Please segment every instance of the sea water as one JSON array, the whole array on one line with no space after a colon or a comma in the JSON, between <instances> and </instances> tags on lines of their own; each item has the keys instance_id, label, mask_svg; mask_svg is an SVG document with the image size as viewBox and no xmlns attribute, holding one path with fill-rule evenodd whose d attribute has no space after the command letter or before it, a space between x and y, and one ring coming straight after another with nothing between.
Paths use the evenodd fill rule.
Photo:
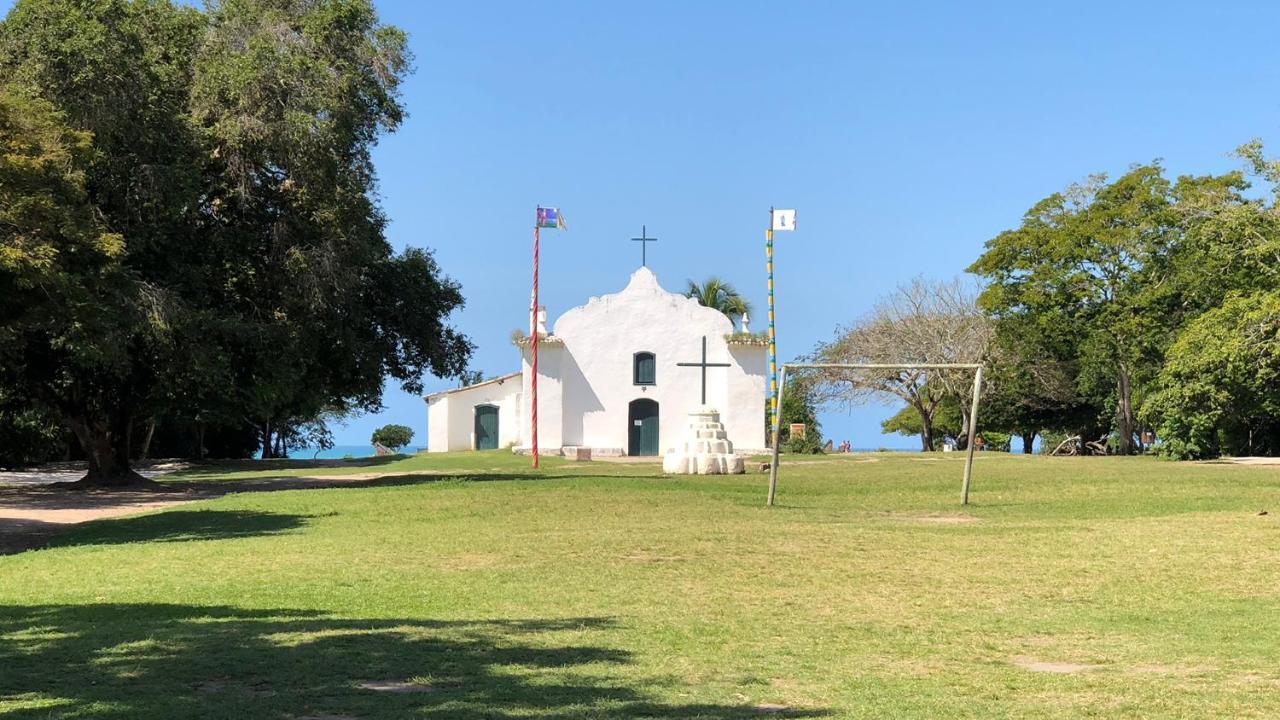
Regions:
<instances>
[{"instance_id":1,"label":"sea water","mask_svg":"<svg viewBox=\"0 0 1280 720\"><path fill-rule=\"evenodd\" d=\"M313 448L295 450L290 453L291 457L302 459L340 459L345 457L360 458L372 456L376 453L372 445L337 445L327 450L321 450Z\"/></svg>"},{"instance_id":2,"label":"sea water","mask_svg":"<svg viewBox=\"0 0 1280 720\"><path fill-rule=\"evenodd\" d=\"M290 458L299 460L316 459L326 459L361 458L370 457L376 454L374 448L370 445L337 445L327 450L319 450L312 448L295 449L290 451ZM881 447L877 448L867 447L851 449L856 453L895 452L920 452L920 447ZM425 449L411 446L400 450L405 454L412 454ZM254 456L261 458L260 453Z\"/></svg>"},{"instance_id":3,"label":"sea water","mask_svg":"<svg viewBox=\"0 0 1280 720\"><path fill-rule=\"evenodd\" d=\"M311 459L326 459L361 458L370 457L376 454L372 445L335 445L332 449L322 450L315 448L292 449L289 454L290 459L306 460ZM418 452L419 448L411 447L402 448L400 452L407 454ZM255 457L261 457L260 452Z\"/></svg>"}]
</instances>

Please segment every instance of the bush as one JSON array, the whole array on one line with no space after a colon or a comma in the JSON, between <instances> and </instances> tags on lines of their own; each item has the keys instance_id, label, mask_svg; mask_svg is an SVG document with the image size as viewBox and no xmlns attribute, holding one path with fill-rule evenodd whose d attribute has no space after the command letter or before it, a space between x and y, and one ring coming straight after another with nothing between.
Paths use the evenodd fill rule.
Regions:
<instances>
[{"instance_id":1,"label":"bush","mask_svg":"<svg viewBox=\"0 0 1280 720\"><path fill-rule=\"evenodd\" d=\"M1004 452L1009 452L1010 450L1012 435L1005 433L990 431L983 431L979 433L984 442L983 449L987 451Z\"/></svg>"},{"instance_id":2,"label":"bush","mask_svg":"<svg viewBox=\"0 0 1280 720\"><path fill-rule=\"evenodd\" d=\"M781 443L781 451L792 454L823 454L823 443L820 435L815 432L808 432L802 436L792 436L784 430L782 434L787 436Z\"/></svg>"},{"instance_id":3,"label":"bush","mask_svg":"<svg viewBox=\"0 0 1280 720\"><path fill-rule=\"evenodd\" d=\"M414 434L413 430L406 426L395 424L389 424L375 430L370 441L375 445L380 444L392 450L398 450L411 442Z\"/></svg>"},{"instance_id":4,"label":"bush","mask_svg":"<svg viewBox=\"0 0 1280 720\"><path fill-rule=\"evenodd\" d=\"M787 453L816 454L822 453L823 441L821 426L816 417L816 401L812 382L803 377L788 381L779 412L779 449ZM803 423L806 427L805 437L791 438L790 425L794 423ZM766 438L773 431L766 422Z\"/></svg>"},{"instance_id":5,"label":"bush","mask_svg":"<svg viewBox=\"0 0 1280 720\"><path fill-rule=\"evenodd\" d=\"M1280 413L1280 292L1275 291L1242 297L1233 297L1189 323L1170 347L1156 383L1156 390L1141 408L1143 419L1155 426L1156 434L1162 440L1153 451L1172 459L1204 459L1226 454L1280 454L1280 425L1275 420Z\"/></svg>"},{"instance_id":6,"label":"bush","mask_svg":"<svg viewBox=\"0 0 1280 720\"><path fill-rule=\"evenodd\" d=\"M18 410L14 411L0 410L0 467L21 467L59 459L67 448L66 432L59 426L54 418L34 410Z\"/></svg>"},{"instance_id":7,"label":"bush","mask_svg":"<svg viewBox=\"0 0 1280 720\"><path fill-rule=\"evenodd\" d=\"M1041 444L1039 452L1046 455L1050 454L1064 441L1072 435L1064 432L1053 432L1047 431L1041 433Z\"/></svg>"}]
</instances>

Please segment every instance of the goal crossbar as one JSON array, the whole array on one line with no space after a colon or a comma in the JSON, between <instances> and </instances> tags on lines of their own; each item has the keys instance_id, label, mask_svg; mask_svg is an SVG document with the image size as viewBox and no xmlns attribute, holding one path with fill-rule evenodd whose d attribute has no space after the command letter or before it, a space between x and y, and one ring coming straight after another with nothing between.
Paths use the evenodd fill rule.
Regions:
<instances>
[{"instance_id":1,"label":"goal crossbar","mask_svg":"<svg viewBox=\"0 0 1280 720\"><path fill-rule=\"evenodd\" d=\"M904 364L853 364L831 363L783 363L780 370L777 402L780 410L789 370L814 369L887 370L960 369L975 370L969 425L967 429L968 438L961 496L961 504L967 506L971 484L979 403L984 366L977 363L926 363ZM767 502L767 506L773 506L775 502L780 455L779 435L780 431L780 411L773 415L772 438L772 455Z\"/></svg>"}]
</instances>

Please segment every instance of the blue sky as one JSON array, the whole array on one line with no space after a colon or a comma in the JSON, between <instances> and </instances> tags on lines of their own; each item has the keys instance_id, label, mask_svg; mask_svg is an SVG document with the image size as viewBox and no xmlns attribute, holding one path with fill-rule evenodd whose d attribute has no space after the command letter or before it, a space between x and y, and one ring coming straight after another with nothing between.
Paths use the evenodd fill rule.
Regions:
<instances>
[{"instance_id":1,"label":"blue sky","mask_svg":"<svg viewBox=\"0 0 1280 720\"><path fill-rule=\"evenodd\" d=\"M1120 173L1131 164L1162 158L1172 174L1218 172L1235 167L1230 150L1253 137L1280 138L1280 54L1273 49L1280 4L1261 2L1028 3L680 2L434 2L378 1L382 19L408 30L417 70L403 88L410 118L375 154L393 244L432 248L443 270L462 285L468 305L452 319L476 344L473 367L491 376L519 368L509 332L527 322L532 211L538 203L562 207L570 230L543 235L542 297L552 318L593 295L619 290L640 260L634 238L643 223L660 241L649 249L649 265L670 290L714 272L737 285L758 309L754 329L763 329L765 293L763 231L770 205L799 209L799 231L779 236L777 251L778 335L783 360L804 352L867 310L875 299L916 274L946 279L964 271L990 237L1015 224L1033 202L1093 172ZM874 406L822 415L826 435L862 447L915 447L914 438L881 437L878 422L895 408ZM384 413L358 419L336 433L341 444L365 444L373 427L389 422L408 424L425 445L426 416L423 400L389 387ZM430 379L428 390L450 387L453 381Z\"/></svg>"},{"instance_id":2,"label":"blue sky","mask_svg":"<svg viewBox=\"0 0 1280 720\"><path fill-rule=\"evenodd\" d=\"M593 295L619 290L640 260L634 238L644 223L661 241L650 246L649 263L668 289L715 272L743 289L764 319L765 285L762 233L770 205L799 209L799 231L778 237L777 272L779 354L791 359L853 320L897 283L918 275L945 278L961 273L993 235L1015 224L1033 202L1093 172L1122 173L1130 164L1162 158L1173 174L1223 171L1235 166L1230 150L1253 137L1280 137L1280 58L1273 48L1280 6L1266 3L1004 3L680 3L378 3L383 18L409 31L418 69L404 90L411 117L376 153L393 243L431 247L446 272L462 284L468 305L454 320L477 344L473 367L493 375L519 367L509 331L524 326L529 289L531 213L537 203L559 205L570 231L543 235L542 296L552 318ZM880 435L878 422L894 409L874 406L822 415L826 435L862 447L915 447L915 439ZM341 442L364 442L374 425L396 420L425 433L423 402L391 389L384 414L359 420L338 434Z\"/></svg>"}]
</instances>

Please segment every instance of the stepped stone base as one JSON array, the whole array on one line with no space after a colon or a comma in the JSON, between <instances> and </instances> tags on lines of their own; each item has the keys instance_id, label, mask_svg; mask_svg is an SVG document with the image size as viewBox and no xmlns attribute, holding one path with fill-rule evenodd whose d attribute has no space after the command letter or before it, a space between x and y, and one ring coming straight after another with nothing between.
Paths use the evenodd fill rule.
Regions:
<instances>
[{"instance_id":1,"label":"stepped stone base","mask_svg":"<svg viewBox=\"0 0 1280 720\"><path fill-rule=\"evenodd\" d=\"M745 472L743 458L735 454L720 419L719 412L712 408L703 406L689 414L689 422L681 445L667 452L663 462L663 472L670 474L740 474Z\"/></svg>"}]
</instances>

